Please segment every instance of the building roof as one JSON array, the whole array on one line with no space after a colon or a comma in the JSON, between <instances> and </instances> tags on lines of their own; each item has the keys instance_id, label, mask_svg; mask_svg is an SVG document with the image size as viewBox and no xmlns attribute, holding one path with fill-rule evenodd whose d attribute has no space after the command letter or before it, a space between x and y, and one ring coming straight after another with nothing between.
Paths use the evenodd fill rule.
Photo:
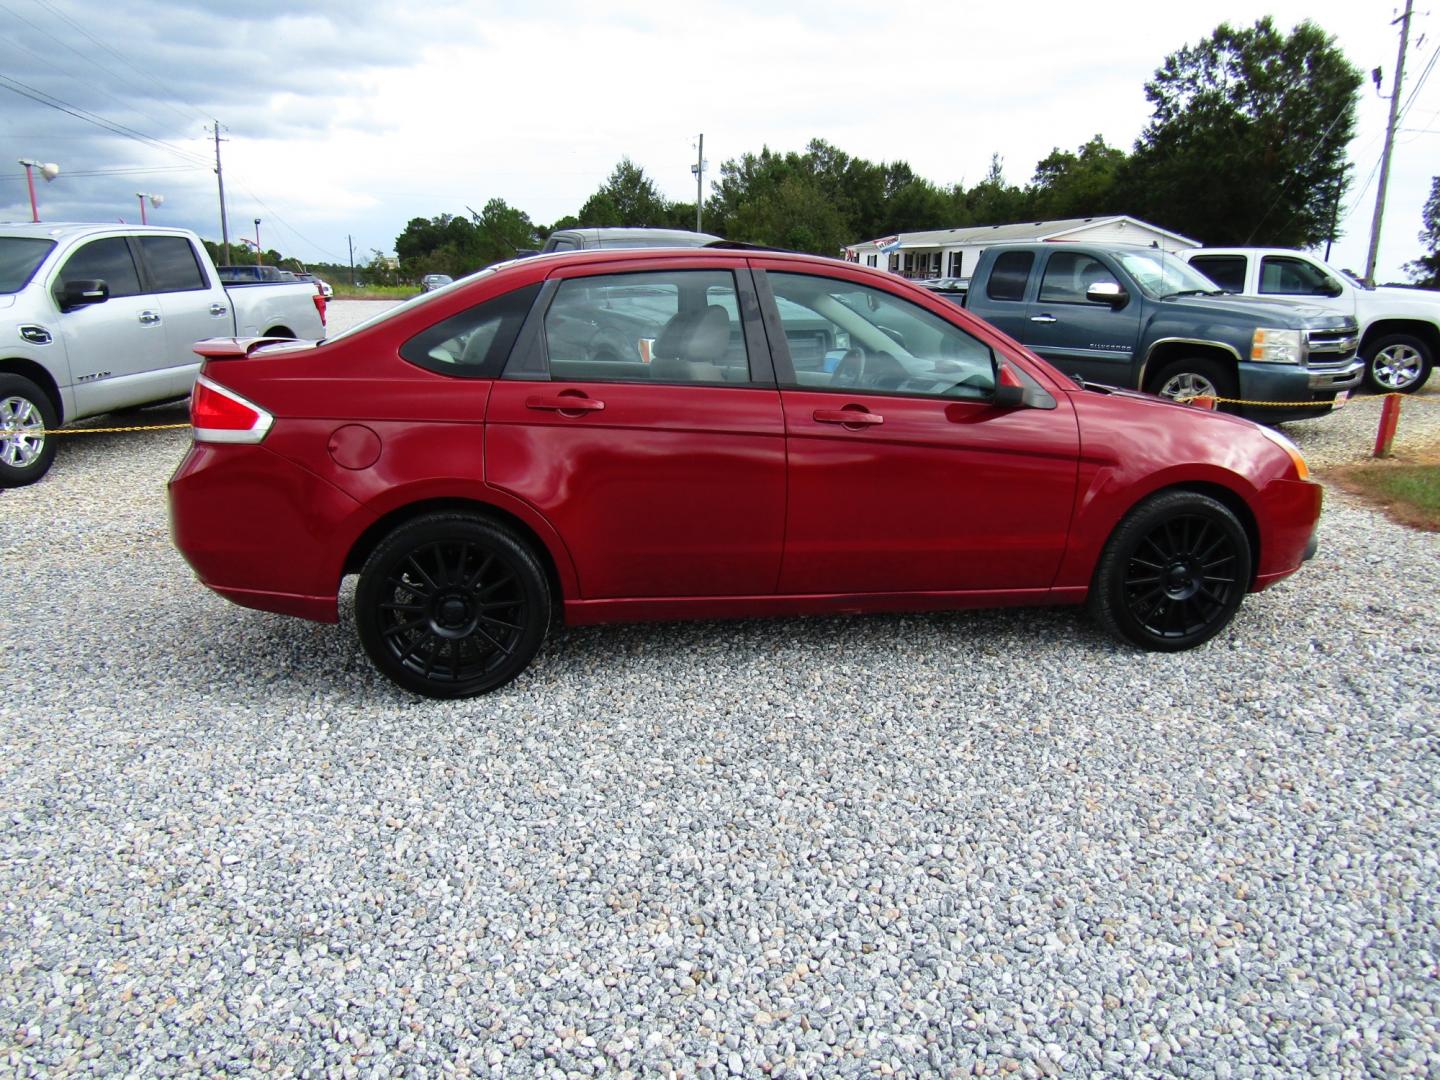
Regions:
<instances>
[{"instance_id":1,"label":"building roof","mask_svg":"<svg viewBox=\"0 0 1440 1080\"><path fill-rule=\"evenodd\" d=\"M1166 236L1183 243L1198 246L1199 242L1127 215L1103 216L924 231L898 234L900 250L945 246L1055 239L1090 228L1119 222L1134 225ZM881 246L881 240L868 240L849 246L852 251L875 251ZM893 243L897 237L887 237L881 239Z\"/></svg>"}]
</instances>

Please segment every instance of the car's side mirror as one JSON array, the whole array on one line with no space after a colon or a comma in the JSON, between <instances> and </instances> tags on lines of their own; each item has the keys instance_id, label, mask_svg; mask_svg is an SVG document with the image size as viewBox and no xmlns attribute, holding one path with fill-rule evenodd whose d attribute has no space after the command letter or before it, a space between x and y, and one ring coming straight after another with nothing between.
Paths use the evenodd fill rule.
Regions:
<instances>
[{"instance_id":1,"label":"car's side mirror","mask_svg":"<svg viewBox=\"0 0 1440 1080\"><path fill-rule=\"evenodd\" d=\"M108 285L103 279L73 279L65 281L57 299L62 312L107 301L110 295Z\"/></svg>"},{"instance_id":2,"label":"car's side mirror","mask_svg":"<svg viewBox=\"0 0 1440 1080\"><path fill-rule=\"evenodd\" d=\"M997 408L1016 408L1025 404L1025 386L1001 384L995 387L993 403Z\"/></svg>"},{"instance_id":3,"label":"car's side mirror","mask_svg":"<svg viewBox=\"0 0 1440 1080\"><path fill-rule=\"evenodd\" d=\"M997 359L995 363L995 385L990 400L993 407L1003 409L1024 408L1055 409L1057 404L1053 396L1040 387L1030 385L1021 378L1011 366L1002 359Z\"/></svg>"},{"instance_id":4,"label":"car's side mirror","mask_svg":"<svg viewBox=\"0 0 1440 1080\"><path fill-rule=\"evenodd\" d=\"M1322 295L1332 298L1340 297L1343 293L1343 287L1339 282L1328 278L1321 291Z\"/></svg>"},{"instance_id":5,"label":"car's side mirror","mask_svg":"<svg viewBox=\"0 0 1440 1080\"><path fill-rule=\"evenodd\" d=\"M1126 305L1129 299L1129 294L1122 286L1113 281L1099 281L1088 286L1085 296L1088 302L1100 304L1106 304L1117 309Z\"/></svg>"}]
</instances>

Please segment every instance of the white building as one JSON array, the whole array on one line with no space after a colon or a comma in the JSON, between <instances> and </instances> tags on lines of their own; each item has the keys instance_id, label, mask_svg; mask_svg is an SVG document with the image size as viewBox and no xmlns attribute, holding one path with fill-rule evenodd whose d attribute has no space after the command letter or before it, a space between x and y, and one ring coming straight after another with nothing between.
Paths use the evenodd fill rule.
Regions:
<instances>
[{"instance_id":1,"label":"white building","mask_svg":"<svg viewBox=\"0 0 1440 1080\"><path fill-rule=\"evenodd\" d=\"M1200 242L1128 216L1121 215L904 233L859 243L844 248L845 260L892 271L907 278L968 277L982 252L990 245L1003 242L1064 241L1119 242L1158 247L1170 251L1201 247Z\"/></svg>"}]
</instances>

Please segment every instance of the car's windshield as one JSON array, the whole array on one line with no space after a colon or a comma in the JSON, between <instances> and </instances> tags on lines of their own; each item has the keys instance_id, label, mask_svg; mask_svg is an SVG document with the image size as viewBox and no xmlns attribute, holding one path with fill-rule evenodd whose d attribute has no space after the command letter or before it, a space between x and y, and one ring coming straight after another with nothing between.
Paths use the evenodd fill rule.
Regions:
<instances>
[{"instance_id":1,"label":"car's windshield","mask_svg":"<svg viewBox=\"0 0 1440 1080\"><path fill-rule=\"evenodd\" d=\"M54 249L55 241L45 238L19 237L0 237L0 294L14 294L27 284L50 250Z\"/></svg>"},{"instance_id":2,"label":"car's windshield","mask_svg":"<svg viewBox=\"0 0 1440 1080\"><path fill-rule=\"evenodd\" d=\"M1188 293L1209 294L1220 292L1214 281L1175 256L1156 248L1116 253L1116 258L1147 295L1158 298Z\"/></svg>"}]
</instances>

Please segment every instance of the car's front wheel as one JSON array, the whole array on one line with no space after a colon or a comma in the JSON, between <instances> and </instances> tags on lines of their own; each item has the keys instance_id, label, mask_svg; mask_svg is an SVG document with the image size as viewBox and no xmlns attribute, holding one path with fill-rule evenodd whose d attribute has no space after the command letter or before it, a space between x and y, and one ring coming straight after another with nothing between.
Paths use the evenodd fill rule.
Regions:
<instances>
[{"instance_id":1,"label":"car's front wheel","mask_svg":"<svg viewBox=\"0 0 1440 1080\"><path fill-rule=\"evenodd\" d=\"M1410 393L1420 388L1429 377L1433 364L1433 358L1425 342L1406 334L1393 334L1368 343L1364 350L1366 385L1380 393Z\"/></svg>"},{"instance_id":2,"label":"car's front wheel","mask_svg":"<svg viewBox=\"0 0 1440 1080\"><path fill-rule=\"evenodd\" d=\"M1249 587L1252 559L1251 546L1245 530L1231 510L1212 497L1191 491L1173 491L1156 494L1133 509L1116 528L1100 557L1089 594L1089 608L1099 623L1122 640L1154 651L1179 651L1199 645L1217 634L1231 621Z\"/></svg>"},{"instance_id":3,"label":"car's front wheel","mask_svg":"<svg viewBox=\"0 0 1440 1080\"><path fill-rule=\"evenodd\" d=\"M551 598L547 576L531 546L505 526L472 514L439 513L418 518L397 528L379 544L363 566L356 594L356 622L361 643L379 670L403 688L431 697L458 698L490 692L515 678L536 654L550 626Z\"/></svg>"},{"instance_id":4,"label":"car's front wheel","mask_svg":"<svg viewBox=\"0 0 1440 1080\"><path fill-rule=\"evenodd\" d=\"M12 374L0 374L0 488L18 487L36 482L48 472L55 454L55 441L48 433L56 426L56 416L49 399L31 380Z\"/></svg>"},{"instance_id":5,"label":"car's front wheel","mask_svg":"<svg viewBox=\"0 0 1440 1080\"><path fill-rule=\"evenodd\" d=\"M1160 396L1183 401L1197 397L1236 398L1239 394L1234 374L1217 361L1202 357L1174 361L1164 366L1149 380L1146 388Z\"/></svg>"}]
</instances>

